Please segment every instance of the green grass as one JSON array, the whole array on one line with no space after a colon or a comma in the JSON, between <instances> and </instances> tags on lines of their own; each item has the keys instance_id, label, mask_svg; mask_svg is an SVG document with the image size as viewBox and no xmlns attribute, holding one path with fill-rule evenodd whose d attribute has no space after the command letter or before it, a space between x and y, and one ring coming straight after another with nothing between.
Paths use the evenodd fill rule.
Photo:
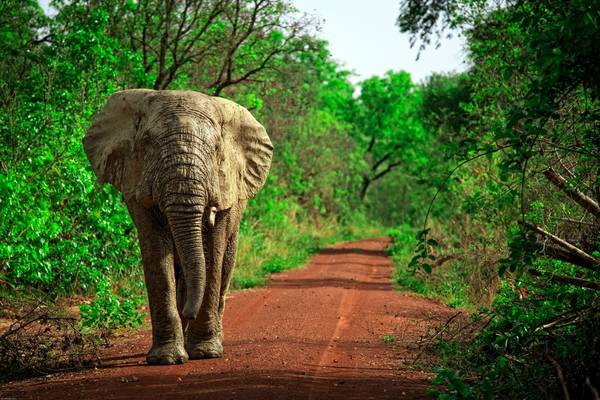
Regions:
<instances>
[{"instance_id":1,"label":"green grass","mask_svg":"<svg viewBox=\"0 0 600 400\"><path fill-rule=\"evenodd\" d=\"M496 256L478 248L476 244L470 243L468 234L463 234L458 242L464 249L448 243L453 243L451 239L440 240L445 248L433 250L436 257L450 255L454 258L437 265L433 262L434 267L430 274L419 268L415 271L407 266L413 257L416 245L416 234L418 230L407 225L402 226L389 230L388 234L393 238L393 243L388 250L394 262L393 284L397 290L409 291L420 294L428 298L437 300L453 308L461 308L474 311L481 306L489 306L494 299L499 280L494 264L488 261Z\"/></svg>"},{"instance_id":2,"label":"green grass","mask_svg":"<svg viewBox=\"0 0 600 400\"><path fill-rule=\"evenodd\" d=\"M382 338L382 340L386 343L392 343L396 341L396 338L394 336L390 335L384 335Z\"/></svg>"}]
</instances>

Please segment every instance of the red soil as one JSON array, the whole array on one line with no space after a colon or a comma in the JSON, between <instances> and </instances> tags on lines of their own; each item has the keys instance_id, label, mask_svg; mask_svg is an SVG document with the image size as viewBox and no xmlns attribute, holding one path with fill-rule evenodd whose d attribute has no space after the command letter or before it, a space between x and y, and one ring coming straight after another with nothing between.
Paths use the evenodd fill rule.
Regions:
<instances>
[{"instance_id":1,"label":"red soil","mask_svg":"<svg viewBox=\"0 0 600 400\"><path fill-rule=\"evenodd\" d=\"M166 366L146 366L144 359L150 344L150 334L147 330L136 333L107 351L100 368L74 373L55 374L46 378L16 382L0 387L0 399L251 399L424 399L431 375L408 365L418 352L416 342L455 312L437 303L393 290L390 282L391 262L383 251L387 244L386 239L373 239L336 245L315 255L306 268L274 275L266 288L233 292L227 303L225 315L225 358L219 359L190 361L184 365ZM395 337L395 342L385 343L383 336Z\"/></svg>"}]
</instances>

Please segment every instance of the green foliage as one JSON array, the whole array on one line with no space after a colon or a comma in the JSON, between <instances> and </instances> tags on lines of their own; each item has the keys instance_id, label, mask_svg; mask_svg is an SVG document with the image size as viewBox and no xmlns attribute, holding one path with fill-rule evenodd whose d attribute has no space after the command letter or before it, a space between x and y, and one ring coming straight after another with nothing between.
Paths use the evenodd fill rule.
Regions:
<instances>
[{"instance_id":1,"label":"green foliage","mask_svg":"<svg viewBox=\"0 0 600 400\"><path fill-rule=\"evenodd\" d=\"M362 174L362 183L359 195L361 200L365 198L368 188L372 183L381 179L395 169L401 167L405 170L415 170L427 164L423 149L427 140L420 116L420 112L422 105L422 96L420 91L412 82L409 74L403 71L397 72L389 71L383 78L373 77L361 83L361 91L358 101L356 115L353 120L354 128L351 132L358 145L365 164Z\"/></svg>"},{"instance_id":2,"label":"green foliage","mask_svg":"<svg viewBox=\"0 0 600 400\"><path fill-rule=\"evenodd\" d=\"M438 397L452 399L511 398L533 399L542 397L551 398L559 383L555 375L557 364L564 375L568 390L573 394L580 393L579 398L586 398L586 378L593 384L598 381L597 336L598 312L586 313L597 300L592 293L583 293L558 287L549 290L539 289L525 280L517 283L518 287L503 285L495 302L493 311L484 328L469 345L462 343L441 343L441 350L447 366L440 369L434 383L441 389L437 390ZM530 289L526 298L522 296L524 288ZM545 381L547 386L538 386L539 381ZM578 376L584 376L583 382L577 381Z\"/></svg>"},{"instance_id":3,"label":"green foliage","mask_svg":"<svg viewBox=\"0 0 600 400\"><path fill-rule=\"evenodd\" d=\"M249 204L245 217L242 221L236 267L231 285L235 289L246 289L264 284L271 273L276 273L303 265L310 256L325 246L341 240L351 240L380 234L377 227L373 228L360 212L345 214L343 219L335 215L329 215L327 220L324 216L313 218L311 208L303 207L296 201L278 183L278 177L271 174L267 185Z\"/></svg>"},{"instance_id":4,"label":"green foliage","mask_svg":"<svg viewBox=\"0 0 600 400\"><path fill-rule=\"evenodd\" d=\"M461 153L468 149L468 138L462 131L469 124L468 105L471 99L472 91L470 79L468 73L450 74L446 75L436 74L431 75L421 87L423 97L422 118L427 129L435 134L432 139L437 143L429 150L437 152L444 151L438 157L446 159Z\"/></svg>"},{"instance_id":5,"label":"green foliage","mask_svg":"<svg viewBox=\"0 0 600 400\"><path fill-rule=\"evenodd\" d=\"M442 177L437 186L441 194L435 200L466 214L468 219L450 215L443 219L433 213L432 232L442 239L440 249L428 249L424 236L420 242L416 260L426 260L432 254L436 265L448 255L462 260L454 266L457 272L469 272L455 282L475 282L471 278L477 270L489 272L491 266L499 273L501 289L487 314L488 322L472 342L447 345L445 352L446 368L440 370L436 384L441 385L438 398L553 398L563 396L564 390L579 399L591 395L590 388L598 386L598 345L590 336L598 318L598 250L600 233L597 184L600 157L597 130L599 115L597 38L599 33L600 9L597 2L582 0L563 2L541 1L511 1L495 4L484 1L411 0L402 3L398 26L426 46L434 36L440 39L444 26L459 29L466 38L472 67L465 75L437 82L433 79L426 83L424 117L427 128L435 131L434 154L443 154L447 161L439 171L429 171ZM422 280L438 297L445 286L435 282L436 268ZM505 244L487 238L494 231L507 238ZM469 230L479 230L478 246L470 237ZM474 262L475 249L487 262ZM451 232L456 220L464 221L463 226ZM560 373L564 378L564 384L555 377ZM436 109L451 110L441 115Z\"/></svg>"},{"instance_id":6,"label":"green foliage","mask_svg":"<svg viewBox=\"0 0 600 400\"><path fill-rule=\"evenodd\" d=\"M3 171L0 175L0 229L3 239L0 243L0 260L5 278L14 284L34 287L54 296L93 290L102 274L111 273L116 277L129 275L137 267L139 256L133 241L132 225L115 191L95 187L80 142L92 114L114 88L114 80L121 63L111 55L117 43L105 37L107 14L98 10L85 18L70 22L71 30L53 30L61 24L61 14L48 27L52 32L53 41L48 46L38 45L25 54L13 55L21 61L29 58L28 77L3 86L5 103L0 111L0 134ZM17 14L17 8L12 11L22 18L21 24L35 30L37 20L27 20L27 13Z\"/></svg>"},{"instance_id":7,"label":"green foliage","mask_svg":"<svg viewBox=\"0 0 600 400\"><path fill-rule=\"evenodd\" d=\"M394 343L396 340L397 339L393 336L389 335L384 335L382 338L382 340L386 343Z\"/></svg>"},{"instance_id":8,"label":"green foliage","mask_svg":"<svg viewBox=\"0 0 600 400\"><path fill-rule=\"evenodd\" d=\"M406 82L391 84L400 87L389 91L395 100L384 101L385 105L377 109L368 110L372 120L387 120L390 126L387 130L390 138L380 141L378 132L372 148L385 154L378 162L374 162L370 168L376 167L377 172L363 172L363 188L372 187L371 195L366 198L366 209L371 217L389 226L408 223L416 225L422 222L427 216L447 218L452 214L452 208L458 206L455 199L447 194L452 194L451 183L465 177L450 173L455 166L457 155L468 154L471 147L470 140L464 132L469 122L467 110L472 90L469 78L466 74L450 75L435 74L428 78L424 84L408 86L408 92L403 93L401 89L407 90ZM446 196L443 202L430 202L437 192L441 192ZM360 127L364 132L377 132L378 126ZM362 143L367 150L371 142L364 142L369 136L365 134ZM367 154L366 159L367 165L373 157ZM397 117L402 123L394 122ZM378 113L385 115L377 117ZM398 74L407 77L404 73Z\"/></svg>"},{"instance_id":9,"label":"green foliage","mask_svg":"<svg viewBox=\"0 0 600 400\"><path fill-rule=\"evenodd\" d=\"M520 227L510 227L507 233L508 235L507 241L509 252L509 257L499 260L499 266L498 275L503 276L507 270L521 274L525 271L527 267L532 266L536 257L535 247L536 239L535 234Z\"/></svg>"},{"instance_id":10,"label":"green foliage","mask_svg":"<svg viewBox=\"0 0 600 400\"><path fill-rule=\"evenodd\" d=\"M435 258L431 253L439 244L432 238L422 240L426 237L424 232L405 224L399 227L388 230L388 234L392 239L392 244L388 249L395 266L393 281L398 289L410 291L424 295L430 298L438 299L453 307L463 307L472 308L470 296L464 284L467 270L458 268L442 269L433 267L431 258ZM424 258L425 262L418 262Z\"/></svg>"},{"instance_id":11,"label":"green foliage","mask_svg":"<svg viewBox=\"0 0 600 400\"><path fill-rule=\"evenodd\" d=\"M114 329L122 327L129 328L136 328L142 324L143 315L138 313L137 309L141 305L143 297L139 295L135 296L130 293L125 296L120 296L114 293L112 289L112 284L107 278L101 277L96 290L96 299L90 304L83 304L80 306L81 318L81 323L84 328L95 329L105 332L109 332Z\"/></svg>"},{"instance_id":12,"label":"green foliage","mask_svg":"<svg viewBox=\"0 0 600 400\"><path fill-rule=\"evenodd\" d=\"M307 259L311 255L321 248L320 247L317 239L310 235L306 235L298 238L296 242L297 244L297 250L292 252L292 256L287 257L276 256L260 266L267 274L279 272L302 265Z\"/></svg>"}]
</instances>

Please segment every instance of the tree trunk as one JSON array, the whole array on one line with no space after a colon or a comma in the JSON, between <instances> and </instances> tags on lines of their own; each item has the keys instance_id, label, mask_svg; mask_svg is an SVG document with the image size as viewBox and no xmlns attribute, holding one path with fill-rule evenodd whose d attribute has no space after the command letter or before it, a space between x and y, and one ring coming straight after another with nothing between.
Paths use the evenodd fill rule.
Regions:
<instances>
[{"instance_id":1,"label":"tree trunk","mask_svg":"<svg viewBox=\"0 0 600 400\"><path fill-rule=\"evenodd\" d=\"M362 186L359 195L359 199L360 197L361 202L363 202L366 196L367 191L372 181L371 180L368 176L364 175L363 178Z\"/></svg>"}]
</instances>

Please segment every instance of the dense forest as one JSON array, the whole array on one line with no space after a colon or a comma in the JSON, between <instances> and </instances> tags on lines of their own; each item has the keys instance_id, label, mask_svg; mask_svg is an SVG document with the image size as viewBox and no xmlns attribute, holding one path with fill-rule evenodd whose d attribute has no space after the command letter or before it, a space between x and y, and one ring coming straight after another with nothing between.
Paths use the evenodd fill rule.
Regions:
<instances>
[{"instance_id":1,"label":"dense forest","mask_svg":"<svg viewBox=\"0 0 600 400\"><path fill-rule=\"evenodd\" d=\"M391 236L396 286L472 312L472 324L450 337L440 335L434 346L439 358L433 390L442 399L521 398L600 398L600 106L600 3L593 0L505 0L405 0L398 4L397 29L412 36L412 44L423 49L441 44L448 33L464 36L469 67L464 73L435 74L417 83L401 67L352 85L349 73L333 60L326 42L318 38L319 20L300 12L287 0L53 0L54 13L47 15L36 0L8 0L0 2L0 318L30 318L31 306L55 309L74 300L80 309L76 330L105 338L115 329L134 329L142 323L145 295L136 232L118 191L98 184L80 143L94 115L115 91L130 88L193 90L230 99L248 108L266 128L276 151L266 187L251 201L242 223L237 265L232 285L236 290L263 284L270 273L296 267L326 244L360 237ZM15 335L0 335L3 380L44 369L27 363L36 358L25 350L13 351Z\"/></svg>"}]
</instances>

